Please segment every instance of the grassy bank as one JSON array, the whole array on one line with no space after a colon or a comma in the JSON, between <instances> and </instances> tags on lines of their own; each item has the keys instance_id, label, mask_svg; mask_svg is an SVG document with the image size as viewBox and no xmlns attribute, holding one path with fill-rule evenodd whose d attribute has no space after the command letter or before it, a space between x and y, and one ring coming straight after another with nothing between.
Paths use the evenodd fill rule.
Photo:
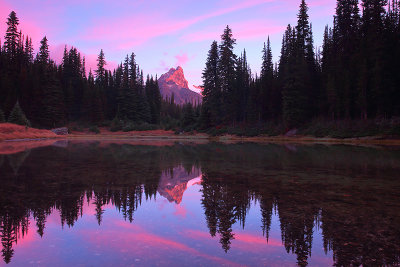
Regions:
<instances>
[{"instance_id":1,"label":"grassy bank","mask_svg":"<svg viewBox=\"0 0 400 267\"><path fill-rule=\"evenodd\" d=\"M10 140L29 139L55 138L59 137L54 133L49 130L37 129L19 125L8 123L0 123L0 141Z\"/></svg>"}]
</instances>

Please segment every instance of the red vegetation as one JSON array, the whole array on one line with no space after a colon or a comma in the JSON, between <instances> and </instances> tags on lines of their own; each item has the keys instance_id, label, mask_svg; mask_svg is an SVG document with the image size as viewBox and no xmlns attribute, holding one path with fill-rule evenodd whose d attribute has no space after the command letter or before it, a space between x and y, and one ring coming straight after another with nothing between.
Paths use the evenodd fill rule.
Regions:
<instances>
[{"instance_id":1,"label":"red vegetation","mask_svg":"<svg viewBox=\"0 0 400 267\"><path fill-rule=\"evenodd\" d=\"M0 141L8 140L23 139L29 139L50 138L54 138L58 137L56 134L48 130L45 130L30 128L24 126L8 123L0 123Z\"/></svg>"}]
</instances>

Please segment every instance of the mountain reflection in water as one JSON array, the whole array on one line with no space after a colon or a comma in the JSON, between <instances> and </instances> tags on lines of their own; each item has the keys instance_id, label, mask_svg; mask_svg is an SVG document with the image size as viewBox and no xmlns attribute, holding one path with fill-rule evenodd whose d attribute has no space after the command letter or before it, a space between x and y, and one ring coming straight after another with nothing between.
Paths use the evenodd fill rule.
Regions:
<instances>
[{"instance_id":1,"label":"mountain reflection in water","mask_svg":"<svg viewBox=\"0 0 400 267\"><path fill-rule=\"evenodd\" d=\"M61 146L40 147L9 155L0 155L0 227L2 264L17 265L38 264L47 266L96 265L122 266L127 264L150 265L271 265L336 265L340 266L359 265L400 265L400 150L395 148L374 148L347 146L293 146L246 144L177 144L166 146L148 146L94 142L72 143Z\"/></svg>"}]
</instances>

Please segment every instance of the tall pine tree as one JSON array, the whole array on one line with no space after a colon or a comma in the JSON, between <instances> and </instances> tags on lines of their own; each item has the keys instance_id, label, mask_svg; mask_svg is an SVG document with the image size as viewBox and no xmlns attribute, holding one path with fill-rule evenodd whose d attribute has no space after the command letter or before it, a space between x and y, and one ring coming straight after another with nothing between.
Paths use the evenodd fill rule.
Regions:
<instances>
[{"instance_id":1,"label":"tall pine tree","mask_svg":"<svg viewBox=\"0 0 400 267\"><path fill-rule=\"evenodd\" d=\"M234 46L236 43L236 39L234 39L232 35L232 31L227 25L224 32L221 36L221 43L219 47L219 60L218 65L219 77L219 81L221 89L221 99L221 103L223 114L223 118L225 122L231 124L235 122L235 102L235 78L236 56L233 51Z\"/></svg>"},{"instance_id":2,"label":"tall pine tree","mask_svg":"<svg viewBox=\"0 0 400 267\"><path fill-rule=\"evenodd\" d=\"M4 48L5 52L9 59L13 60L16 58L18 49L18 45L20 41L20 34L18 31L19 20L16 15L17 14L13 11L12 11L7 19L7 28L5 37Z\"/></svg>"},{"instance_id":3,"label":"tall pine tree","mask_svg":"<svg viewBox=\"0 0 400 267\"><path fill-rule=\"evenodd\" d=\"M214 40L208 53L208 57L206 61L206 66L202 73L203 83L204 88L202 92L203 97L202 114L201 116L202 120L202 126L205 127L218 124L222 121L222 114L221 107L222 97L220 84L219 79L219 57L218 44Z\"/></svg>"}]
</instances>

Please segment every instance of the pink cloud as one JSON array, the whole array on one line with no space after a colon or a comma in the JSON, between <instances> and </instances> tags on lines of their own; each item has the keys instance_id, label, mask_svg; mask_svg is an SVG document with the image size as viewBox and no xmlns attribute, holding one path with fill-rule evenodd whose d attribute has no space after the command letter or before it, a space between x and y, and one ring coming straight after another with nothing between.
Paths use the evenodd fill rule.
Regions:
<instances>
[{"instance_id":1,"label":"pink cloud","mask_svg":"<svg viewBox=\"0 0 400 267\"><path fill-rule=\"evenodd\" d=\"M259 20L252 20L229 25L232 30L234 38L241 41L254 39L261 38L266 39L268 35L271 35L284 32L286 26L276 25L276 23ZM197 32L191 33L181 37L181 40L188 43L205 41L220 40L220 37L226 25L215 26L206 28Z\"/></svg>"},{"instance_id":2,"label":"pink cloud","mask_svg":"<svg viewBox=\"0 0 400 267\"><path fill-rule=\"evenodd\" d=\"M169 70L169 66L167 64L164 60L160 60L159 67L155 69L157 70L160 71L167 71Z\"/></svg>"},{"instance_id":3,"label":"pink cloud","mask_svg":"<svg viewBox=\"0 0 400 267\"><path fill-rule=\"evenodd\" d=\"M202 94L202 93L204 89L204 87L200 86L192 85L193 89L192 90L201 94Z\"/></svg>"},{"instance_id":4,"label":"pink cloud","mask_svg":"<svg viewBox=\"0 0 400 267\"><path fill-rule=\"evenodd\" d=\"M243 9L274 1L275 0L250 0L231 5L227 8L222 8L212 12L188 19L179 19L166 17L164 12L155 12L151 14L141 15L137 15L133 17L127 17L106 22L102 19L94 21L94 26L85 31L81 38L88 40L102 40L106 35L108 40L118 40L119 43L115 46L119 49L126 49L140 46L147 42L151 39L180 31L205 20L223 15ZM129 25L141 25L138 27L132 27Z\"/></svg>"},{"instance_id":5,"label":"pink cloud","mask_svg":"<svg viewBox=\"0 0 400 267\"><path fill-rule=\"evenodd\" d=\"M273 2L276 0L251 0L247 1L243 1L236 4L232 4L232 0L227 3L230 6L227 8L223 8L215 11L203 16L199 17L199 20L204 20L210 18L219 16L223 15L240 10L245 9L263 4L266 3Z\"/></svg>"},{"instance_id":6,"label":"pink cloud","mask_svg":"<svg viewBox=\"0 0 400 267\"><path fill-rule=\"evenodd\" d=\"M162 12L152 14L136 16L132 18L123 18L110 23L106 23L99 21L95 21L96 25L102 25L90 28L85 32L82 38L86 40L102 40L106 35L108 40L116 40L120 43L116 46L119 50L141 45L153 38L164 35L169 34L184 28L193 23L193 19L189 20L171 20L163 16ZM140 25L140 27L131 27L128 25Z\"/></svg>"},{"instance_id":7,"label":"pink cloud","mask_svg":"<svg viewBox=\"0 0 400 267\"><path fill-rule=\"evenodd\" d=\"M176 62L175 66L183 66L188 62L189 58L187 54L186 53L183 53L179 54L175 56Z\"/></svg>"}]
</instances>

